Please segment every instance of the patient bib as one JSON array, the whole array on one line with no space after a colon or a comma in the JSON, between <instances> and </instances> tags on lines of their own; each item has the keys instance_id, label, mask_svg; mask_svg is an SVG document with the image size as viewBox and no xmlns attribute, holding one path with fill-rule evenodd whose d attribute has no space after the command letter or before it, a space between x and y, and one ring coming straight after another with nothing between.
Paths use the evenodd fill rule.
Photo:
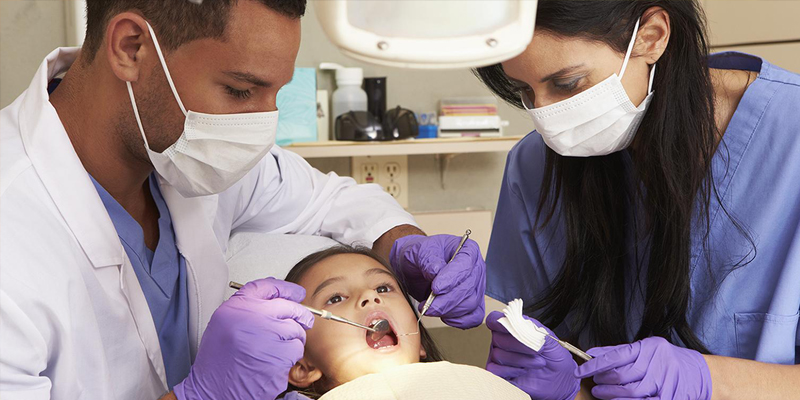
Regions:
<instances>
[{"instance_id":1,"label":"patient bib","mask_svg":"<svg viewBox=\"0 0 800 400\"><path fill-rule=\"evenodd\" d=\"M392 368L379 373L366 375L339 386L323 395L319 400L416 400L420 399L455 400L479 400L492 399L515 400L530 400L528 395L503 379L481 368L446 362L434 362L432 363L415 363Z\"/></svg>"}]
</instances>

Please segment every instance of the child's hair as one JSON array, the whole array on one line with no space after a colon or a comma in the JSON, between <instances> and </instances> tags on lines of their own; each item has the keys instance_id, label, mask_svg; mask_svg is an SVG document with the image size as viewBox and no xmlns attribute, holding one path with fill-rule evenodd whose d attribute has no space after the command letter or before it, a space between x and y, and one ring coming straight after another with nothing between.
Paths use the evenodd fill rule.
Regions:
<instances>
[{"instance_id":1,"label":"child's hair","mask_svg":"<svg viewBox=\"0 0 800 400\"><path fill-rule=\"evenodd\" d=\"M419 318L418 312L414 307L410 297L403 282L398 278L393 270L383 259L368 248L359 246L337 245L311 254L306 257L295 265L289 272L284 280L293 283L298 283L303 276L316 264L332 256L349 254L366 256L376 261L385 267L396 280L401 291L415 315ZM444 359L440 351L432 338L423 325L419 323L419 331L421 344L426 353L426 357L421 362L430 362L443 361ZM313 398L317 398L323 394L318 392L313 386L309 388L297 388L290 384L286 392L297 391L305 395Z\"/></svg>"}]
</instances>

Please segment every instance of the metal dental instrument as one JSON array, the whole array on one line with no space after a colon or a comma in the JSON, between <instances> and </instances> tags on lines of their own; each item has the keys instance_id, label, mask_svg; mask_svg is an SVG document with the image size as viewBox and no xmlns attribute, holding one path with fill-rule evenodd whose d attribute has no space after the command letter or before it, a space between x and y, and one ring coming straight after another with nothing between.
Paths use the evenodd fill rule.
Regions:
<instances>
[{"instance_id":1,"label":"metal dental instrument","mask_svg":"<svg viewBox=\"0 0 800 400\"><path fill-rule=\"evenodd\" d=\"M573 354L586 361L590 361L593 357L571 344L565 341L559 339L552 335L548 333L547 336L554 340L564 348Z\"/></svg>"},{"instance_id":2,"label":"metal dental instrument","mask_svg":"<svg viewBox=\"0 0 800 400\"><path fill-rule=\"evenodd\" d=\"M455 258L471 234L471 230L467 229L453 255L448 264L452 262ZM420 314L420 319L427 312L431 305L435 297L432 290L429 296L426 301Z\"/></svg>"},{"instance_id":3,"label":"metal dental instrument","mask_svg":"<svg viewBox=\"0 0 800 400\"><path fill-rule=\"evenodd\" d=\"M330 320L347 324L361 328L371 332L370 336L372 340L377 341L384 337L391 329L387 320L382 319L377 322L371 327L354 322L342 317L337 316L326 310L320 310L301 304L299 304L306 308L312 313L324 319ZM244 286L237 282L229 281L229 287L238 290Z\"/></svg>"}]
</instances>

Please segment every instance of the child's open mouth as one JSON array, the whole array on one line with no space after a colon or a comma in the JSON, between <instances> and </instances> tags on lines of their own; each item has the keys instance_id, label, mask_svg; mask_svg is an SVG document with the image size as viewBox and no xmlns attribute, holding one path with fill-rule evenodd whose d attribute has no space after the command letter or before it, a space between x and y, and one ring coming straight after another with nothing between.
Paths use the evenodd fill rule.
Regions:
<instances>
[{"instance_id":1,"label":"child's open mouth","mask_svg":"<svg viewBox=\"0 0 800 400\"><path fill-rule=\"evenodd\" d=\"M372 332L367 331L365 337L368 346L374 349L390 348L398 345L398 338L396 333L390 322L390 328L389 332L377 341L373 340L371 336ZM384 313L371 313L366 325L372 326L382 319L388 319Z\"/></svg>"}]
</instances>

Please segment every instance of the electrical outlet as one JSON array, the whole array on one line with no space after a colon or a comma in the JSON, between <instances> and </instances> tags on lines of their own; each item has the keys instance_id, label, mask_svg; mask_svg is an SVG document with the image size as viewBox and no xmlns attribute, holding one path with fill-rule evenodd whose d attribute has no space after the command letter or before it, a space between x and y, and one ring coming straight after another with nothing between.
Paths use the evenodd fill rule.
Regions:
<instances>
[{"instance_id":1,"label":"electrical outlet","mask_svg":"<svg viewBox=\"0 0 800 400\"><path fill-rule=\"evenodd\" d=\"M401 187L398 183L392 182L389 183L389 184L384 187L384 190L395 198L399 198L401 194Z\"/></svg>"},{"instance_id":2,"label":"electrical outlet","mask_svg":"<svg viewBox=\"0 0 800 400\"><path fill-rule=\"evenodd\" d=\"M376 156L352 157L351 164L351 169L354 179L359 183L375 183L380 185L384 190L395 198L402 207L408 208L408 156L404 155L397 156Z\"/></svg>"},{"instance_id":3,"label":"electrical outlet","mask_svg":"<svg viewBox=\"0 0 800 400\"><path fill-rule=\"evenodd\" d=\"M387 177L389 180L393 180L400 174L401 168L399 164L395 162L389 162L384 165L384 168L383 172L386 173Z\"/></svg>"},{"instance_id":4,"label":"electrical outlet","mask_svg":"<svg viewBox=\"0 0 800 400\"><path fill-rule=\"evenodd\" d=\"M378 167L376 163L365 163L361 165L361 176L364 183L376 183L377 179L378 171Z\"/></svg>"}]
</instances>

